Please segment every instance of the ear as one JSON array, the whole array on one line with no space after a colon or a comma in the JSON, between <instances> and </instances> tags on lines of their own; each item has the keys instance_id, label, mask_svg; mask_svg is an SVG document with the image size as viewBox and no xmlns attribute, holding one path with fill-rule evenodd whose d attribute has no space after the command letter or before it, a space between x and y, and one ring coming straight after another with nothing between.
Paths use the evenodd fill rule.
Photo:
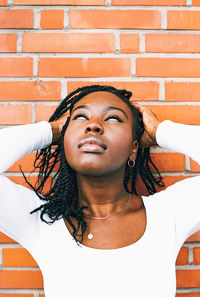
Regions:
<instances>
[{"instance_id":1,"label":"ear","mask_svg":"<svg viewBox=\"0 0 200 297\"><path fill-rule=\"evenodd\" d=\"M134 140L133 143L131 152L129 156L129 159L132 160L134 159L135 161L137 157L138 147L139 149L139 144L137 140Z\"/></svg>"}]
</instances>

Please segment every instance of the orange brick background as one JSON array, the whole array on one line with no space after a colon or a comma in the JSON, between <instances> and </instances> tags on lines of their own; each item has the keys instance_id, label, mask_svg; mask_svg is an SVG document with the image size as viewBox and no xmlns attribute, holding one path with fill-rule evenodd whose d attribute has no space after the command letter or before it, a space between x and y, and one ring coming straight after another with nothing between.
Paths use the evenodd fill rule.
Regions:
<instances>
[{"instance_id":1,"label":"orange brick background","mask_svg":"<svg viewBox=\"0 0 200 297\"><path fill-rule=\"evenodd\" d=\"M0 128L15 125L31 123L42 120L47 120L61 99L77 87L96 83L110 85L131 90L136 101L150 107L158 116L160 120L168 119L187 124L200 125L200 0L0 0ZM0 297L44 297L42 276L37 264L25 249L4 234L0 232ZM200 297L200 231L187 239L182 248L177 259L177 297ZM200 165L187 157L173 152L158 149L152 151L152 158L163 175L166 187L180 180L200 173ZM19 171L19 163L23 166L24 171L27 175L32 169L34 153L20 160L10 168L7 173L11 180L26 185ZM138 182L139 190L144 193L139 180ZM34 176L30 178L34 182Z\"/></svg>"}]
</instances>

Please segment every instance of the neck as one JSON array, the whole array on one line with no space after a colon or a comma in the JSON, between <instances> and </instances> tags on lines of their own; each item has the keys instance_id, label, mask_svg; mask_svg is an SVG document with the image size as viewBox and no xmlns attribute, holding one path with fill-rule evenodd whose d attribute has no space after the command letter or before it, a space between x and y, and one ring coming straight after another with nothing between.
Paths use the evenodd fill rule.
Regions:
<instances>
[{"instance_id":1,"label":"neck","mask_svg":"<svg viewBox=\"0 0 200 297\"><path fill-rule=\"evenodd\" d=\"M123 179L119 179L119 176L115 176L103 177L97 177L85 176L77 174L77 180L79 192L79 201L80 205L83 205L89 208L83 212L85 213L94 216L98 217L102 217L116 211L120 211L128 199L128 193L124 190Z\"/></svg>"}]
</instances>

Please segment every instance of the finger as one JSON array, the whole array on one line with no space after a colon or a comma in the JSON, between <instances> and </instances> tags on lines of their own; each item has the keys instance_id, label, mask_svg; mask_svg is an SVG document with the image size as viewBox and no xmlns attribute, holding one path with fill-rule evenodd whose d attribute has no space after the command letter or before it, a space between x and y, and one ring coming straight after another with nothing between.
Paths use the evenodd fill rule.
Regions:
<instances>
[{"instance_id":1,"label":"finger","mask_svg":"<svg viewBox=\"0 0 200 297\"><path fill-rule=\"evenodd\" d=\"M143 108L143 106L135 102L131 102L132 105L139 109L142 108Z\"/></svg>"}]
</instances>

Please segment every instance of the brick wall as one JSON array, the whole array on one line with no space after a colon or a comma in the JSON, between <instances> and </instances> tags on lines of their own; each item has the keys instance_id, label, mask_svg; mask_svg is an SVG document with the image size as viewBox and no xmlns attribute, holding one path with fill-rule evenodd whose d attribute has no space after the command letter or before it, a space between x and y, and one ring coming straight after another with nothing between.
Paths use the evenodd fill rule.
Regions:
<instances>
[{"instance_id":1,"label":"brick wall","mask_svg":"<svg viewBox=\"0 0 200 297\"><path fill-rule=\"evenodd\" d=\"M0 127L30 123L48 118L60 100L76 87L94 83L110 84L122 88L126 88L133 92L135 100L152 108L157 114L160 120L169 119L179 122L200 125L200 0L15 0L0 0ZM12 296L17 297L44 297L42 287L42 277L37 265L27 251L5 235L0 232L0 297ZM200 297L200 232L189 238L182 248L177 260L177 297ZM200 166L185 156L157 148L153 153L153 158L163 175L166 185L170 185L176 181L200 173ZM8 170L7 175L15 182L25 184L19 172L19 166L15 164ZM31 171L34 153L17 162L22 164L25 172Z\"/></svg>"}]
</instances>

